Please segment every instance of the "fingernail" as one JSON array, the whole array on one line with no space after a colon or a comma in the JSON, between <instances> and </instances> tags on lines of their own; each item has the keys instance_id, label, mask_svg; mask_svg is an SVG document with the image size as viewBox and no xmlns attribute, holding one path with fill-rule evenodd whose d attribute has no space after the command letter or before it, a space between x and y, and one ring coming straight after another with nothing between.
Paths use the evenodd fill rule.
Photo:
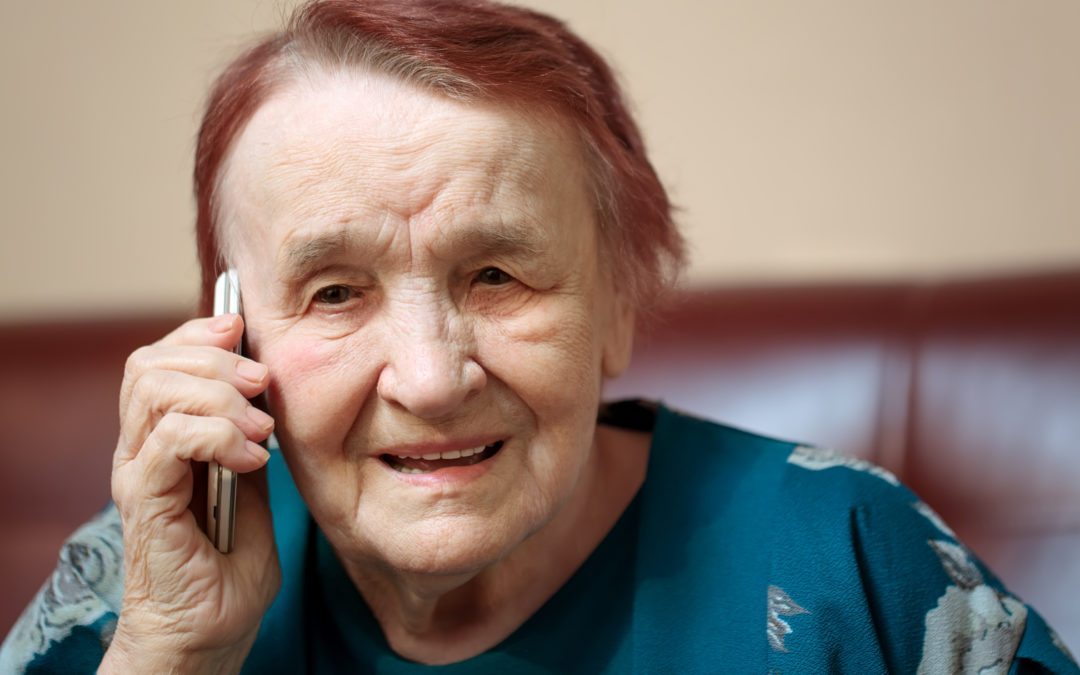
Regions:
<instances>
[{"instance_id":1,"label":"fingernail","mask_svg":"<svg viewBox=\"0 0 1080 675\"><path fill-rule=\"evenodd\" d=\"M247 410L247 417L262 431L269 431L274 425L274 421L272 417L266 413L253 406L249 406Z\"/></svg>"},{"instance_id":2,"label":"fingernail","mask_svg":"<svg viewBox=\"0 0 1080 675\"><path fill-rule=\"evenodd\" d=\"M261 382L267 374L268 370L266 366L257 362L245 359L241 359L237 363L236 369L238 374L245 379L255 383Z\"/></svg>"},{"instance_id":3,"label":"fingernail","mask_svg":"<svg viewBox=\"0 0 1080 675\"><path fill-rule=\"evenodd\" d=\"M250 455L257 459L262 464L264 464L269 460L270 454L267 450L260 445L251 441L246 441L246 448Z\"/></svg>"},{"instance_id":4,"label":"fingernail","mask_svg":"<svg viewBox=\"0 0 1080 675\"><path fill-rule=\"evenodd\" d=\"M226 333L231 329L235 320L235 315L229 314L223 314L213 318L209 325L210 330L217 333Z\"/></svg>"}]
</instances>

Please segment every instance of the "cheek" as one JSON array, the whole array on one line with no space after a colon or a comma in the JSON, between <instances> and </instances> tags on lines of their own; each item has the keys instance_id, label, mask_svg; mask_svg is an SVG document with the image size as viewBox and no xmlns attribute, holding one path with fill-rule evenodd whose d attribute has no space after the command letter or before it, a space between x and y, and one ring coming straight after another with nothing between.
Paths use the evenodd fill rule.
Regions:
<instances>
[{"instance_id":1,"label":"cheek","mask_svg":"<svg viewBox=\"0 0 1080 675\"><path fill-rule=\"evenodd\" d=\"M595 334L591 313L585 305L576 303L552 303L511 321L503 321L493 324L481 323L480 357L487 370L530 404L544 404L548 407L589 406L599 394L600 372L600 350Z\"/></svg>"},{"instance_id":2,"label":"cheek","mask_svg":"<svg viewBox=\"0 0 1080 675\"><path fill-rule=\"evenodd\" d=\"M576 307L571 311L555 311L504 327L487 346L500 356L488 360L488 368L528 410L535 425L529 451L524 458L524 474L528 479L521 491L521 497L530 505L524 508L543 522L568 499L579 480L594 437L597 409L601 393L600 350L594 338L593 324L587 311Z\"/></svg>"},{"instance_id":3,"label":"cheek","mask_svg":"<svg viewBox=\"0 0 1080 675\"><path fill-rule=\"evenodd\" d=\"M275 415L280 435L307 446L341 439L347 431L352 416L341 413L360 407L372 385L372 368L365 369L365 350L346 339L332 340L298 337L291 337L263 351L263 361L271 370L271 384L268 391L270 411Z\"/></svg>"}]
</instances>

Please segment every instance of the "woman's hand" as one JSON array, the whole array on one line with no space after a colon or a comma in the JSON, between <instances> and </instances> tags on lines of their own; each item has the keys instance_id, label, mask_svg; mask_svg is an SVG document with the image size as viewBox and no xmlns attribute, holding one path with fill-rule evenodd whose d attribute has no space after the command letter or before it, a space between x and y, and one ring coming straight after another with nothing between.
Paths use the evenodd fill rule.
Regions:
<instances>
[{"instance_id":1,"label":"woman's hand","mask_svg":"<svg viewBox=\"0 0 1080 675\"><path fill-rule=\"evenodd\" d=\"M280 573L269 510L264 466L269 454L258 444L272 433L273 419L247 402L266 388L269 379L266 367L228 351L240 340L244 323L237 314L189 321L159 342L135 351L128 360L120 398L121 432L113 463L112 492L122 518L125 565L124 595L117 629L101 671L147 672L238 671L253 643L262 616L280 587ZM198 524L193 508L201 513L201 504L193 504L193 462L213 461L244 475L238 482L235 547L227 556L217 551Z\"/></svg>"}]
</instances>

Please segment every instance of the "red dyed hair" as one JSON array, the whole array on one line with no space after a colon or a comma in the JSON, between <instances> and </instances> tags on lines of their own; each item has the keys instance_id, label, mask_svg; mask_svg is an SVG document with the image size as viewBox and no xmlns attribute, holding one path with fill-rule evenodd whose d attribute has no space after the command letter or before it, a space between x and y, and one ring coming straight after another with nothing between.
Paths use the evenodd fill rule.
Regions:
<instances>
[{"instance_id":1,"label":"red dyed hair","mask_svg":"<svg viewBox=\"0 0 1080 675\"><path fill-rule=\"evenodd\" d=\"M640 312L648 313L673 280L684 259L683 239L674 225L667 194L647 158L641 136L628 111L611 70L600 56L556 19L525 9L479 0L316 0L298 8L283 31L257 44L232 63L218 79L210 95L197 142L194 177L197 205L197 242L202 271L202 312L210 310L214 282L223 269L215 194L223 164L233 143L261 104L303 68L313 66L324 69L365 68L459 101L487 102L551 114L576 131L585 151L602 244L618 285Z\"/></svg>"}]
</instances>

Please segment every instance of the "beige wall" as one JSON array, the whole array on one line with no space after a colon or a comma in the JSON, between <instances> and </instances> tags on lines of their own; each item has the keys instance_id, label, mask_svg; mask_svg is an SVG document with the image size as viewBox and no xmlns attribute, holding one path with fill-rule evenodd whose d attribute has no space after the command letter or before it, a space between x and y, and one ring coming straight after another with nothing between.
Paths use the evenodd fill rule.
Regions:
<instances>
[{"instance_id":1,"label":"beige wall","mask_svg":"<svg viewBox=\"0 0 1080 675\"><path fill-rule=\"evenodd\" d=\"M565 18L616 63L632 95L659 168L679 205L694 248L690 282L904 277L1080 265L1080 39L1080 3L1064 0L1032 3L978 0L867 2L863 0L740 0L731 2L615 0L532 0L529 4ZM186 0L179 2L41 0L0 5L0 134L3 212L0 234L0 319L191 307L196 287L189 187L190 159L201 96L214 71L244 36L274 25L289 3L263 0Z\"/></svg>"}]
</instances>

